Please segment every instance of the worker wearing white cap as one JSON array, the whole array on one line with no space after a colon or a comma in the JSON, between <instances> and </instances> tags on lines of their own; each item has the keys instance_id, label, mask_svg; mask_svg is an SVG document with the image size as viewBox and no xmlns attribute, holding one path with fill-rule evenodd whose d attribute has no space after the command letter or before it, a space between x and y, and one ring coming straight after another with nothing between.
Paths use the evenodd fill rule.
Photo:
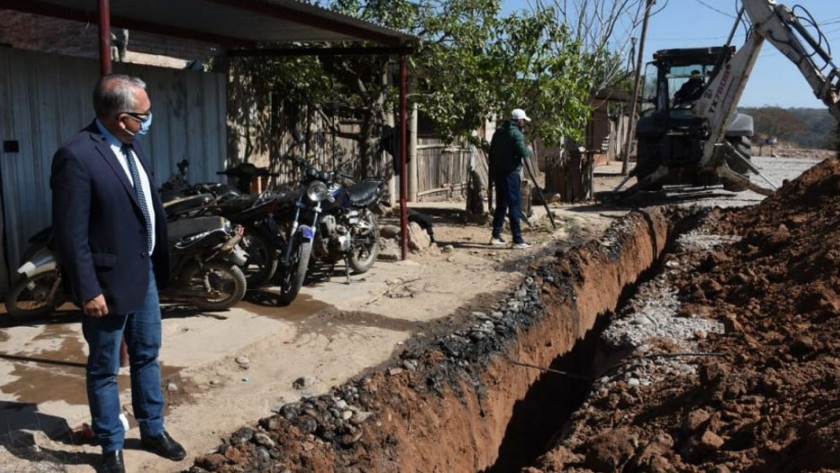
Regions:
<instances>
[{"instance_id":1,"label":"worker wearing white cap","mask_svg":"<svg viewBox=\"0 0 840 473\"><path fill-rule=\"evenodd\" d=\"M523 240L521 232L520 219L522 211L521 180L522 160L528 158L531 153L527 146L523 131L526 123L531 121L524 110L518 108L513 110L510 120L504 122L501 127L497 129L492 138L489 155L490 176L493 180L496 187L496 203L490 244L496 246L507 245L501 234L506 212L509 219L514 248L527 249L530 245Z\"/></svg>"}]
</instances>

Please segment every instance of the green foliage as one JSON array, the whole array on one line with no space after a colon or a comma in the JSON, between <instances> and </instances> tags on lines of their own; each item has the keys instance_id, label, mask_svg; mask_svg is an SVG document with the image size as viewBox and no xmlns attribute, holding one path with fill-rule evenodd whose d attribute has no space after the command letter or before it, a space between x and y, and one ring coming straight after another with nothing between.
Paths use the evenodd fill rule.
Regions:
<instances>
[{"instance_id":1,"label":"green foliage","mask_svg":"<svg viewBox=\"0 0 840 473\"><path fill-rule=\"evenodd\" d=\"M513 108L524 108L533 119L532 131L549 145L559 144L564 137L580 139L590 113L589 100L607 70L613 67L619 58L605 50L586 51L553 8L519 12L504 18L500 16L500 0L329 0L322 5L345 14L416 35L421 39L409 60L411 83L410 101L416 103L435 123L439 134L445 139L467 138L489 118L507 118ZM393 80L398 70L394 58L375 56L286 57L237 61L237 67L244 73L257 75L286 104L297 104L298 109L309 111L340 107L342 115L359 119L362 123L357 138L362 144L362 153L372 154L377 148L372 144L388 112L396 112L398 90Z\"/></svg>"},{"instance_id":2,"label":"green foliage","mask_svg":"<svg viewBox=\"0 0 840 473\"><path fill-rule=\"evenodd\" d=\"M426 2L426 7L422 11L421 26L414 32L423 38L411 60L413 83L412 100L418 103L423 112L435 122L439 134L447 139L468 135L470 131L478 129L486 116L493 112L493 106L497 95L495 86L501 66L486 54L488 41L499 27L498 17L499 2L495 0L453 0L446 2Z\"/></svg>"},{"instance_id":3,"label":"green foliage","mask_svg":"<svg viewBox=\"0 0 840 473\"><path fill-rule=\"evenodd\" d=\"M558 144L565 135L580 139L589 112L588 101L593 87L588 72L592 64L581 52L580 45L571 39L568 28L557 21L557 15L551 9L534 12L519 12L505 18L498 18L498 0L449 0L446 7L424 10L433 16L421 17L424 39L414 59L414 71L418 80L414 97L422 109L436 124L439 133L446 139L465 137L481 126L486 118L497 117L506 118L514 108L524 108L533 119L533 131L549 145Z\"/></svg>"},{"instance_id":4,"label":"green foliage","mask_svg":"<svg viewBox=\"0 0 840 473\"><path fill-rule=\"evenodd\" d=\"M753 116L757 142L775 136L778 140L792 143L803 148L833 149L836 122L826 109L789 108L785 109L778 107L760 107L758 108L742 108L738 111Z\"/></svg>"}]
</instances>

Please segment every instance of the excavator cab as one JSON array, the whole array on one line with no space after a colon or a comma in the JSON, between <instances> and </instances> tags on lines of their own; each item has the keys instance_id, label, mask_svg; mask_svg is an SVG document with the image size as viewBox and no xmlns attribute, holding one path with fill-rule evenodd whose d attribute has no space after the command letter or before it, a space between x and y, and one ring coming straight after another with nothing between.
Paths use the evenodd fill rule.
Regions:
<instances>
[{"instance_id":1,"label":"excavator cab","mask_svg":"<svg viewBox=\"0 0 840 473\"><path fill-rule=\"evenodd\" d=\"M643 96L646 102L637 125L637 156L636 175L639 182L662 166L668 167L668 174L649 185L645 190L658 190L664 185L680 185L703 186L721 183L714 170L697 168L703 155L703 145L708 133L704 121L692 112L696 102L707 92L706 88L721 68L734 55L734 49L727 47L668 49L657 51L646 69ZM753 134L752 117L736 113L726 130L726 139L746 154L750 153L750 138ZM734 162L730 164L736 172L747 173L746 169Z\"/></svg>"}]
</instances>

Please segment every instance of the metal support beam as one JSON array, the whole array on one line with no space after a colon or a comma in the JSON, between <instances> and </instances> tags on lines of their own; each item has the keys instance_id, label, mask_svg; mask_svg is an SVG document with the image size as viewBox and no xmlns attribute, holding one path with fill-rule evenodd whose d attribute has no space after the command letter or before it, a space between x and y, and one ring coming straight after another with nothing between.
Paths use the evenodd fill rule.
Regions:
<instances>
[{"instance_id":1,"label":"metal support beam","mask_svg":"<svg viewBox=\"0 0 840 473\"><path fill-rule=\"evenodd\" d=\"M252 48L256 46L256 42L243 39L162 25L116 16L109 16L110 26L173 37L189 39L211 43ZM37 1L25 0L2 0L2 8L34 14L87 23L95 22L91 12Z\"/></svg>"},{"instance_id":2,"label":"metal support beam","mask_svg":"<svg viewBox=\"0 0 840 473\"><path fill-rule=\"evenodd\" d=\"M408 243L407 200L407 192L408 188L407 177L407 57L403 53L400 57L400 94L399 98L400 118L400 204L401 254L402 260L407 259Z\"/></svg>"},{"instance_id":3,"label":"metal support beam","mask_svg":"<svg viewBox=\"0 0 840 473\"><path fill-rule=\"evenodd\" d=\"M411 113L409 120L409 149L408 153L409 167L409 182L408 189L410 202L418 202L418 182L419 178L418 173L418 141L417 137L418 123L418 106L415 102L412 106Z\"/></svg>"},{"instance_id":4,"label":"metal support beam","mask_svg":"<svg viewBox=\"0 0 840 473\"><path fill-rule=\"evenodd\" d=\"M248 49L238 49L228 51L228 56L233 57L286 57L309 56L340 56L363 55L376 55L391 56L397 54L409 54L413 52L413 48L409 47L367 47L360 46L356 47L320 47L282 48Z\"/></svg>"},{"instance_id":5,"label":"metal support beam","mask_svg":"<svg viewBox=\"0 0 840 473\"><path fill-rule=\"evenodd\" d=\"M99 41L100 71L102 76L112 73L112 65L111 50L110 46L111 42L110 33L111 35L110 18L110 0L98 0L99 31Z\"/></svg>"}]
</instances>

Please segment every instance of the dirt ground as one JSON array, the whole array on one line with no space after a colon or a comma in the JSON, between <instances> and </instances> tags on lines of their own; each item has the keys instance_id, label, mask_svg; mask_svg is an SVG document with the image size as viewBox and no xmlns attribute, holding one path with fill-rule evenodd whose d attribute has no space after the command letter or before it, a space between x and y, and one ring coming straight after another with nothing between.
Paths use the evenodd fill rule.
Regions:
<instances>
[{"instance_id":1,"label":"dirt ground","mask_svg":"<svg viewBox=\"0 0 840 473\"><path fill-rule=\"evenodd\" d=\"M690 352L666 337L652 342L659 358L691 358L695 368L643 383L609 374L591 386L585 400L533 465L522 470L531 473L555 471L828 471L840 469L840 409L834 396L840 384L840 363L836 356L840 314L838 259L840 255L840 213L840 162L828 159L757 206L727 210L697 211L703 222L691 231L714 243L703 251L673 249L663 267L674 269L661 275L676 292L679 317L709 321L692 332L696 345ZM192 471L239 471L243 468L278 471L400 471L400 452L412 430L387 433L392 413L408 418L417 417L415 437L428 441L429 432L437 432L442 442L458 442L448 431L458 431L446 406L435 403L435 391L444 398L439 365L458 358L468 374L471 366L482 366L481 359L466 347L482 346L482 340L451 347L445 342L419 344L397 359L405 363L341 386L324 396L285 406L274 416L263 418L257 425L237 430L217 451L197 459ZM445 327L456 335L473 337L473 333L453 323ZM385 411L390 413L372 427L364 421ZM431 425L423 410L432 410L440 421ZM547 260L535 258L530 269L546 267ZM451 471L463 471L462 464L450 459ZM650 356L648 371L657 371L656 358ZM403 370L418 371L418 376L399 377ZM506 333L494 324L497 341ZM625 365L646 356L636 352ZM441 465L441 459L426 457L429 464ZM432 471L413 463L413 471ZM464 384L451 383L448 388L456 391ZM579 252L568 255L572 259L586 257ZM497 466L487 471L511 471ZM525 319L517 330L529 326ZM628 311L615 317L632 316Z\"/></svg>"},{"instance_id":2,"label":"dirt ground","mask_svg":"<svg viewBox=\"0 0 840 473\"><path fill-rule=\"evenodd\" d=\"M706 218L700 232L727 237L707 252L675 252L668 277L681 302L680 317L705 317L723 324L723 333L699 333L693 355L662 340L659 349L676 357L694 358L697 370L687 375L669 377L647 385L629 384L621 377L594 390L572 422L568 433L528 473L559 471L840 471L840 360L837 356L840 336L840 161L833 159L821 163L757 206L727 211L716 210Z\"/></svg>"},{"instance_id":3,"label":"dirt ground","mask_svg":"<svg viewBox=\"0 0 840 473\"><path fill-rule=\"evenodd\" d=\"M488 226L467 222L462 212L447 205L427 205L418 210L434 218L437 247L413 255L406 263L377 263L383 274L372 274L367 282L327 299L318 284L311 294L309 315L294 320L284 336L272 336L214 363L181 372L165 382L171 406L169 429L191 450L188 459L176 465L132 451L126 453L131 471L399 471L399 451L412 436L459 442L444 435L453 418L468 424L470 418L446 417L442 391L487 384L487 375L478 373L489 354L533 322L528 317L508 317L512 305L540 308L547 295L524 276L539 271L555 254L600 238L629 211L586 205L555 207L560 228L554 231L545 218L524 234L535 246L525 252L488 247ZM707 233L742 237L736 244L718 244L712 253L673 253L682 271L669 272L686 316L720 320L723 334L703 330L697 349L697 369L659 383L639 385L615 378L578 391L583 403L529 471L762 471L840 469L838 407L833 395L840 384L840 361L835 357L838 283L840 167L830 161L790 185L758 207L712 211L702 229ZM28 444L1 458L8 471L51 470L88 471L95 462L95 448L37 436ZM408 418L406 431L388 433L383 411ZM611 190L622 177L604 172L596 179L597 191ZM467 316L484 320L486 330L462 324ZM663 339L656 347L677 352L682 349ZM494 464L476 460L465 445L466 464ZM469 405L481 417L488 406ZM448 471L464 471L454 459ZM500 303L513 290L517 300ZM414 471L431 471L417 463ZM255 303L249 310L267 311ZM471 404L468 395L457 402ZM440 419L430 423L423 415Z\"/></svg>"}]
</instances>

